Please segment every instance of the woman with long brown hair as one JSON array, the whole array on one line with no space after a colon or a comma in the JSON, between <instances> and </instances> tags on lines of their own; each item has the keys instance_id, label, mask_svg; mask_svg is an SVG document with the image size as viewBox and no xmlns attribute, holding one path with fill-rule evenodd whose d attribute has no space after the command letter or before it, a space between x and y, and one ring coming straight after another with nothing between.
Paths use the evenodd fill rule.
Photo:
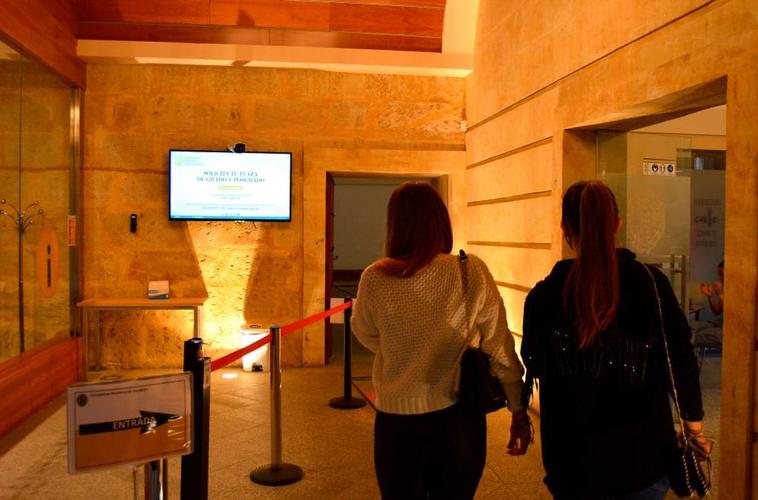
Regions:
<instances>
[{"instance_id":1,"label":"woman with long brown hair","mask_svg":"<svg viewBox=\"0 0 758 500\"><path fill-rule=\"evenodd\" d=\"M368 348L376 353L373 370L373 383L377 394L374 453L375 470L383 499L473 499L485 463L486 447L486 420L484 415L471 415L457 404L461 356L472 339L468 332L478 330L482 349L489 355L492 369L503 384L513 416L509 453L516 456L525 453L531 438L529 419L521 403L523 368L515 353L513 339L507 325L504 307L493 278L482 261L473 255L467 259L467 287L464 293L459 260L452 254L452 232L447 209L436 191L428 183L410 182L400 186L392 194L389 203L384 257L367 268L361 277L352 323L357 338Z\"/></svg>"},{"instance_id":2,"label":"woman with long brown hair","mask_svg":"<svg viewBox=\"0 0 758 500\"><path fill-rule=\"evenodd\" d=\"M690 329L667 279L658 269L647 270L630 250L615 247L615 235L621 224L613 192L600 181L574 183L564 194L561 225L564 236L577 257L558 262L548 276L531 290L525 304L522 357L527 368L527 382L539 379L540 416L545 483L556 499L600 499L651 500L664 498L669 488L668 470L678 448L668 396L669 376L661 326L661 315L687 435L704 448L709 446L703 435L703 415L698 369L690 339ZM658 292L660 298L662 315L658 311Z\"/></svg>"}]
</instances>

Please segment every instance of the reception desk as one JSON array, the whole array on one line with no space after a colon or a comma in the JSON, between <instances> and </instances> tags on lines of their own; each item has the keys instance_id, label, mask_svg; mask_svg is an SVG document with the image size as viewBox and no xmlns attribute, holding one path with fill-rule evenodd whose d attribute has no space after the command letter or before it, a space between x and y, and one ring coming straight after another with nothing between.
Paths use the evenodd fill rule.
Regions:
<instances>
[{"instance_id":1,"label":"reception desk","mask_svg":"<svg viewBox=\"0 0 758 500\"><path fill-rule=\"evenodd\" d=\"M82 311L82 326L84 346L83 350L84 356L85 369L89 369L89 324L90 316L94 316L95 344L95 370L101 370L101 344L100 311L133 311L156 310L193 310L193 337L201 337L201 310L206 298L180 298L158 299L136 298L93 298L82 301L76 304Z\"/></svg>"}]
</instances>

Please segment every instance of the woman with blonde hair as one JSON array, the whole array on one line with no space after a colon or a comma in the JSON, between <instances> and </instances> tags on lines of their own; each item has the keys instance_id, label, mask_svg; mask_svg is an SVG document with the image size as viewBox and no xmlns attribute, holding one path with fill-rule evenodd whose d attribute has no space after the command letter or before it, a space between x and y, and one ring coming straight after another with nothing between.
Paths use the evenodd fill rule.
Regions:
<instances>
[{"instance_id":1,"label":"woman with blonde hair","mask_svg":"<svg viewBox=\"0 0 758 500\"><path fill-rule=\"evenodd\" d=\"M664 498L669 488L669 467L676 459L677 445L668 393L670 377L668 355L676 384L686 434L708 453L710 445L703 435L703 413L697 365L690 340L690 329L667 279L658 269L650 269L635 259L634 252L615 246L615 235L621 224L614 195L601 181L576 182L564 193L561 226L568 244L576 253L576 258L559 261L548 276L529 292L525 305L522 354L527 370L527 381L539 378L540 418L545 483L556 499L598 499L655 500Z\"/></svg>"},{"instance_id":2,"label":"woman with blonde hair","mask_svg":"<svg viewBox=\"0 0 758 500\"><path fill-rule=\"evenodd\" d=\"M367 268L361 276L352 323L355 336L374 353L373 382L377 394L374 451L375 468L382 499L472 499L486 463L486 419L484 415L467 412L457 403L462 353L470 344L479 345L489 356L492 369L503 385L513 417L509 454L524 454L531 439L530 421L521 403L523 368L514 350L514 341L506 322L505 310L494 280L483 261L472 255L464 265L452 254L452 232L447 209L436 191L428 183L410 182L399 186L391 196L388 207L385 256ZM467 287L464 292L461 265L467 266Z\"/></svg>"}]
</instances>

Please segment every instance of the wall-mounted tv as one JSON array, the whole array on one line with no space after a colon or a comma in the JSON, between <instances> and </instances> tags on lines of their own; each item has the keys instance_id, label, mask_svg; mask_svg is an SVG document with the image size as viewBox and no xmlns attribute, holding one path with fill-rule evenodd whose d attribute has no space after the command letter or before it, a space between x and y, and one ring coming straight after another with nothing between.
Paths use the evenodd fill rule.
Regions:
<instances>
[{"instance_id":1,"label":"wall-mounted tv","mask_svg":"<svg viewBox=\"0 0 758 500\"><path fill-rule=\"evenodd\" d=\"M169 154L169 220L212 220L291 221L291 152L247 152L171 150Z\"/></svg>"}]
</instances>

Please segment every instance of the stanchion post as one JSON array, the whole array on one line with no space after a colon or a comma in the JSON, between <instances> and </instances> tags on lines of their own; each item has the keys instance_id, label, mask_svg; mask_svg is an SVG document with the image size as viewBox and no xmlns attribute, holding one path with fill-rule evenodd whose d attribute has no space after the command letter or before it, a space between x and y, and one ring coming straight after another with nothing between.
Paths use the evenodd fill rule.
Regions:
<instances>
[{"instance_id":1,"label":"stanchion post","mask_svg":"<svg viewBox=\"0 0 758 500\"><path fill-rule=\"evenodd\" d=\"M362 398L352 396L352 363L351 359L352 345L351 320L352 306L344 310L344 355L343 396L331 399L329 405L338 409L354 409L364 407L367 402ZM353 300L349 297L345 298L346 303Z\"/></svg>"},{"instance_id":2,"label":"stanchion post","mask_svg":"<svg viewBox=\"0 0 758 500\"><path fill-rule=\"evenodd\" d=\"M193 385L193 410L194 414L193 427L193 453L181 457L181 500L207 500L208 496L209 438L210 396L210 383L211 361L209 357L204 357L202 339L196 337L184 342L184 370L192 373Z\"/></svg>"},{"instance_id":3,"label":"stanchion post","mask_svg":"<svg viewBox=\"0 0 758 500\"><path fill-rule=\"evenodd\" d=\"M161 490L162 494L161 499L164 500L169 500L168 475L168 460L169 459L165 458L161 460L162 479L161 482Z\"/></svg>"},{"instance_id":4,"label":"stanchion post","mask_svg":"<svg viewBox=\"0 0 758 500\"><path fill-rule=\"evenodd\" d=\"M145 464L145 500L161 500L161 487L160 483L161 481L160 466L161 462L158 459Z\"/></svg>"},{"instance_id":5,"label":"stanchion post","mask_svg":"<svg viewBox=\"0 0 758 500\"><path fill-rule=\"evenodd\" d=\"M270 360L271 410L271 463L253 470L250 474L250 479L256 483L269 486L277 486L290 484L299 481L303 476L303 471L299 466L282 462L281 392L281 327L275 326L270 328L271 338L269 349Z\"/></svg>"}]
</instances>

